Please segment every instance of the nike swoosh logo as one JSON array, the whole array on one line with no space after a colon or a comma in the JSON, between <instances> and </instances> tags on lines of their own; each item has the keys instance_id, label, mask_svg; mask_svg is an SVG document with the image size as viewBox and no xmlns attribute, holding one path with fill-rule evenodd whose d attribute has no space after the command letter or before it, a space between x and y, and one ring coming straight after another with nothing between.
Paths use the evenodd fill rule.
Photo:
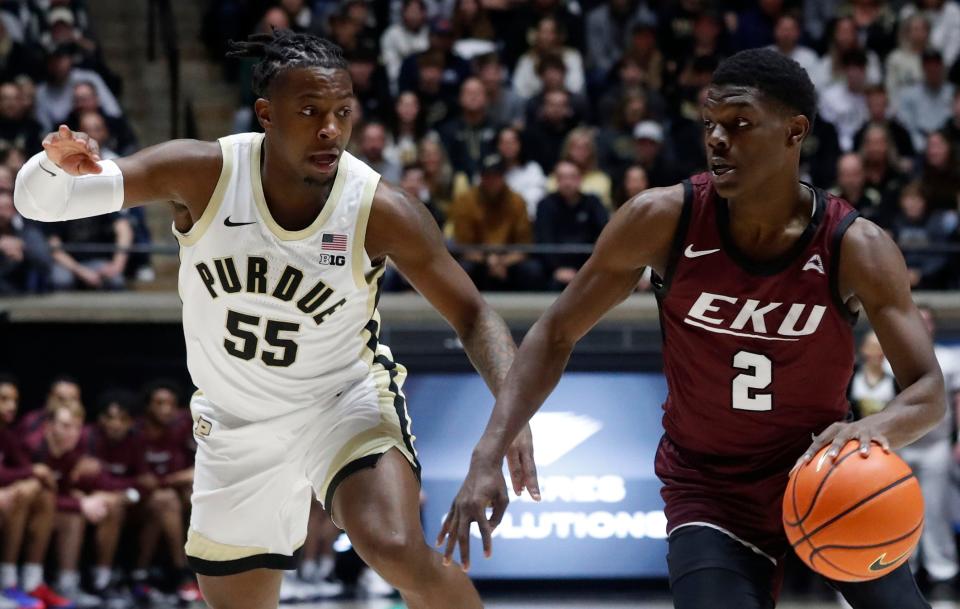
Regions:
<instances>
[{"instance_id":1,"label":"nike swoosh logo","mask_svg":"<svg viewBox=\"0 0 960 609\"><path fill-rule=\"evenodd\" d=\"M255 221L247 222L235 222L231 221L229 215L224 221L224 225L227 227L236 227L254 224L256 223Z\"/></svg>"},{"instance_id":2,"label":"nike swoosh logo","mask_svg":"<svg viewBox=\"0 0 960 609\"><path fill-rule=\"evenodd\" d=\"M49 170L42 165L42 163L38 163L39 167L44 171L51 177L55 177L58 175L57 174Z\"/></svg>"},{"instance_id":3,"label":"nike swoosh logo","mask_svg":"<svg viewBox=\"0 0 960 609\"><path fill-rule=\"evenodd\" d=\"M888 562L883 562L886 557L886 553L881 554L869 567L869 570L875 572L884 570L889 568L897 563L909 553L909 551L903 553L893 560Z\"/></svg>"},{"instance_id":4,"label":"nike swoosh logo","mask_svg":"<svg viewBox=\"0 0 960 609\"><path fill-rule=\"evenodd\" d=\"M695 258L715 253L720 251L720 248L707 250L695 251L692 245L688 245L684 253L687 258Z\"/></svg>"}]
</instances>

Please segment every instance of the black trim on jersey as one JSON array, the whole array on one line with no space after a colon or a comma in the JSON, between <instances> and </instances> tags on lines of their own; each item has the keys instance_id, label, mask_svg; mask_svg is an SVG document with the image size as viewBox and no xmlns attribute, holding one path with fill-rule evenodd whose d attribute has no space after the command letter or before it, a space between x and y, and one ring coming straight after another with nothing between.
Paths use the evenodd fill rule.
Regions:
<instances>
[{"instance_id":1,"label":"black trim on jersey","mask_svg":"<svg viewBox=\"0 0 960 609\"><path fill-rule=\"evenodd\" d=\"M270 553L254 555L235 560L221 561L210 561L187 555L187 561L190 568L196 573L207 576L224 576L233 575L257 569L288 570L296 570L302 549L302 547L296 550L292 556Z\"/></svg>"},{"instance_id":2,"label":"black trim on jersey","mask_svg":"<svg viewBox=\"0 0 960 609\"><path fill-rule=\"evenodd\" d=\"M684 189L684 196L681 214L679 218L663 277L661 278L655 270L651 269L651 283L654 287L654 292L659 302L660 298L665 296L670 286L685 243L691 218L694 199L694 189L691 181L687 179L682 182Z\"/></svg>"},{"instance_id":3,"label":"black trim on jersey","mask_svg":"<svg viewBox=\"0 0 960 609\"><path fill-rule=\"evenodd\" d=\"M835 228L831 240L831 255L828 280L831 297L842 316L852 325L856 324L860 314L852 312L843 300L839 292L839 269L842 240L847 230L860 215L858 211L853 210L844 217Z\"/></svg>"},{"instance_id":4,"label":"black trim on jersey","mask_svg":"<svg viewBox=\"0 0 960 609\"><path fill-rule=\"evenodd\" d=\"M815 235L825 215L826 203L826 197L822 191L801 181L814 193L816 209L811 220L797 241L783 254L776 258L766 261L760 261L752 260L739 250L734 242L729 228L730 222L728 203L726 199L717 196L716 203L716 216L717 226L723 250L742 270L752 275L770 276L783 272L801 256Z\"/></svg>"},{"instance_id":5,"label":"black trim on jersey","mask_svg":"<svg viewBox=\"0 0 960 609\"><path fill-rule=\"evenodd\" d=\"M337 472L329 485L324 498L324 508L333 519L333 498L336 490L343 481L351 475L364 469L375 468L380 460L386 453L375 453L354 460L348 463ZM417 479L418 483L422 485L421 468L417 460L416 464L410 463L412 469Z\"/></svg>"}]
</instances>

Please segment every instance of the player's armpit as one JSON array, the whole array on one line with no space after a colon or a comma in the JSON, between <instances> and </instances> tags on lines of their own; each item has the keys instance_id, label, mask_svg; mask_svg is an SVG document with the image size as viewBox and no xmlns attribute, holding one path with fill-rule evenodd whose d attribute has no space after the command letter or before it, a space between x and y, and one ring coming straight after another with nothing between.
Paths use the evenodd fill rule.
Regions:
<instances>
[{"instance_id":1,"label":"player's armpit","mask_svg":"<svg viewBox=\"0 0 960 609\"><path fill-rule=\"evenodd\" d=\"M140 150L133 155L115 160L123 175L124 197L124 209L156 201L175 201L187 207L194 219L199 218L213 193L219 178L223 160L219 143L194 140L173 140Z\"/></svg>"},{"instance_id":2,"label":"player's armpit","mask_svg":"<svg viewBox=\"0 0 960 609\"><path fill-rule=\"evenodd\" d=\"M943 418L945 406L943 377L933 351L931 339L912 298L908 273L903 257L896 245L885 232L870 221L860 218L855 221L845 235L841 246L838 284L841 297L845 302L856 299L869 319L900 386L905 388L884 410L870 417L876 417L892 447L897 448L916 440Z\"/></svg>"}]
</instances>

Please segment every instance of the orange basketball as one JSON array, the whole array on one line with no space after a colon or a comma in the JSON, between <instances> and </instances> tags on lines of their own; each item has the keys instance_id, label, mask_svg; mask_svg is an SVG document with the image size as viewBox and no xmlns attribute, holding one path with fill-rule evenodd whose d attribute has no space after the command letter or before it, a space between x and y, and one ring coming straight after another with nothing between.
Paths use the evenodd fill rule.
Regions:
<instances>
[{"instance_id":1,"label":"orange basketball","mask_svg":"<svg viewBox=\"0 0 960 609\"><path fill-rule=\"evenodd\" d=\"M783 501L783 519L786 535L797 554L813 570L830 579L850 582L877 579L906 562L919 540L923 525L923 501L919 484L910 467L895 454L883 452L882 448L873 443L868 459L859 456L858 441L850 441L843 448L835 462L826 456L829 445L818 452L808 464L796 468L790 476Z\"/></svg>"}]
</instances>

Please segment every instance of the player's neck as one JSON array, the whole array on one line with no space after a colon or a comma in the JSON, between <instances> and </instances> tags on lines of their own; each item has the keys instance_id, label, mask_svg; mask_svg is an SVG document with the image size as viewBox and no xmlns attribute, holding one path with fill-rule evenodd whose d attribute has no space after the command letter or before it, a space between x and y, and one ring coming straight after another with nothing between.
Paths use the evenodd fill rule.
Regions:
<instances>
[{"instance_id":1,"label":"player's neck","mask_svg":"<svg viewBox=\"0 0 960 609\"><path fill-rule=\"evenodd\" d=\"M281 162L274 160L276 157L269 154L268 147L264 144L260 170L264 198L271 215L280 226L287 230L299 230L312 224L323 207L332 188L334 176L321 185L308 184L303 177Z\"/></svg>"},{"instance_id":2,"label":"player's neck","mask_svg":"<svg viewBox=\"0 0 960 609\"><path fill-rule=\"evenodd\" d=\"M809 188L800 183L798 174L793 174L782 178L773 178L754 191L744 193L728 200L731 223L735 225L743 224L777 229L789 225L797 219L806 219L811 217L815 197Z\"/></svg>"}]
</instances>

